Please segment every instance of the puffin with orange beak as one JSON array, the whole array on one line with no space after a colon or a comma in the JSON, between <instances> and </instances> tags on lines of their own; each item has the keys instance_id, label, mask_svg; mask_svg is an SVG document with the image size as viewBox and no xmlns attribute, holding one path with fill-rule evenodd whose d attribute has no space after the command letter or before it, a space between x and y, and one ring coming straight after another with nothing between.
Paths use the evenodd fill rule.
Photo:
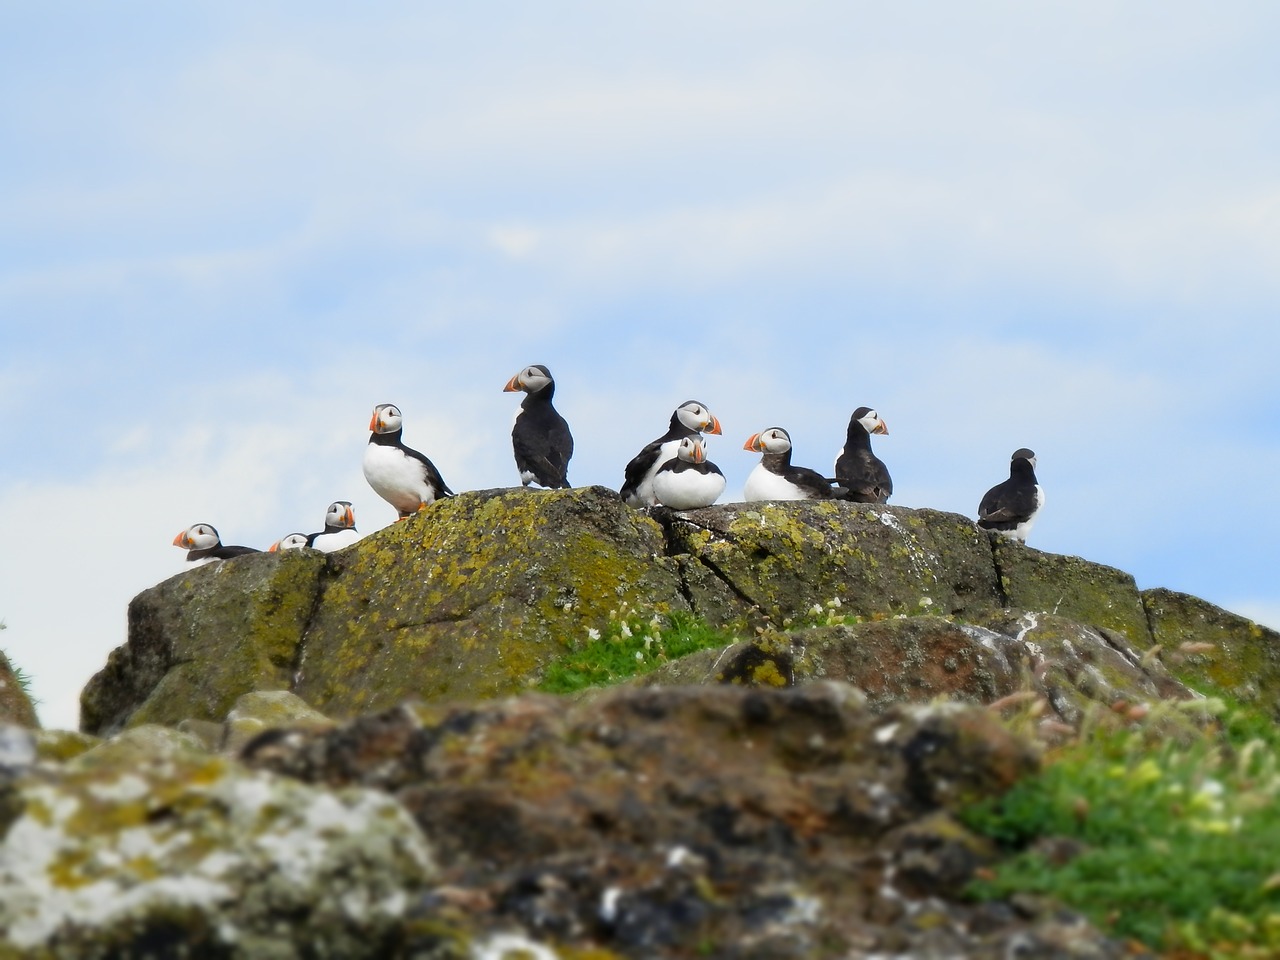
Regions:
<instances>
[{"instance_id":1,"label":"puffin with orange beak","mask_svg":"<svg viewBox=\"0 0 1280 960\"><path fill-rule=\"evenodd\" d=\"M835 494L830 480L811 468L793 466L791 462L792 442L788 432L780 427L771 427L750 436L744 444L744 449L763 454L760 462L748 477L744 489L745 501L831 499Z\"/></svg>"},{"instance_id":2,"label":"puffin with orange beak","mask_svg":"<svg viewBox=\"0 0 1280 960\"><path fill-rule=\"evenodd\" d=\"M306 546L325 552L331 552L356 543L362 536L356 531L354 513L351 502L345 501L337 501L329 505L326 513L324 530L306 536Z\"/></svg>"},{"instance_id":3,"label":"puffin with orange beak","mask_svg":"<svg viewBox=\"0 0 1280 960\"><path fill-rule=\"evenodd\" d=\"M725 489L726 480L720 469L706 458L704 440L696 434L679 440L676 456L660 466L653 479L654 494L662 505L674 510L692 510L712 505Z\"/></svg>"},{"instance_id":4,"label":"puffin with orange beak","mask_svg":"<svg viewBox=\"0 0 1280 960\"><path fill-rule=\"evenodd\" d=\"M555 382L546 366L538 364L525 367L505 384L504 392L523 391L526 395L523 399L512 429L512 441L515 460L522 484L527 487L533 484L552 489L570 487L567 477L567 465L573 453L574 445L568 424L552 404Z\"/></svg>"},{"instance_id":5,"label":"puffin with orange beak","mask_svg":"<svg viewBox=\"0 0 1280 960\"><path fill-rule=\"evenodd\" d=\"M629 505L639 509L658 502L653 490L653 480L660 467L676 458L681 440L704 433L722 434L720 421L700 401L690 400L681 404L672 414L668 431L664 435L649 443L627 464L620 496Z\"/></svg>"},{"instance_id":6,"label":"puffin with orange beak","mask_svg":"<svg viewBox=\"0 0 1280 960\"><path fill-rule=\"evenodd\" d=\"M253 553L262 552L255 548L222 544L218 532L212 525L205 523L196 523L177 535L172 545L188 550L186 559L189 566L194 566Z\"/></svg>"},{"instance_id":7,"label":"puffin with orange beak","mask_svg":"<svg viewBox=\"0 0 1280 960\"><path fill-rule=\"evenodd\" d=\"M273 543L267 550L273 553L297 549L302 549L308 547L308 535L296 532L287 535Z\"/></svg>"},{"instance_id":8,"label":"puffin with orange beak","mask_svg":"<svg viewBox=\"0 0 1280 960\"><path fill-rule=\"evenodd\" d=\"M873 408L862 406L854 411L848 424L846 443L839 452L835 464L835 481L845 492L843 498L854 502L871 503L886 503L892 492L892 482L885 464L872 453L870 435L888 435L887 425Z\"/></svg>"},{"instance_id":9,"label":"puffin with orange beak","mask_svg":"<svg viewBox=\"0 0 1280 960\"><path fill-rule=\"evenodd\" d=\"M434 503L437 499L454 495L435 466L425 455L403 444L403 420L400 408L387 402L374 408L369 427L371 434L363 456L363 474L373 490L396 509L401 520Z\"/></svg>"}]
</instances>

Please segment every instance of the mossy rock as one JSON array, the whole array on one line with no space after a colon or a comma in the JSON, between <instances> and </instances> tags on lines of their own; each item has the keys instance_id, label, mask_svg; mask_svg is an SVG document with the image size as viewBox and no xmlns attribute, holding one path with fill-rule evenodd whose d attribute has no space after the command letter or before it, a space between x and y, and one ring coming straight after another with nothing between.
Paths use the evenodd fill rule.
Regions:
<instances>
[{"instance_id":1,"label":"mossy rock","mask_svg":"<svg viewBox=\"0 0 1280 960\"><path fill-rule=\"evenodd\" d=\"M648 611L689 610L675 562L666 557L661 527L644 514L626 507L612 490L596 487L553 491L476 491L451 498L369 537L356 546L333 556L334 575L328 578L307 638L293 691L317 709L338 718L390 706L406 698L451 699L492 696L518 692L537 680L542 668L589 628L603 628L623 605Z\"/></svg>"},{"instance_id":2,"label":"mossy rock","mask_svg":"<svg viewBox=\"0 0 1280 960\"><path fill-rule=\"evenodd\" d=\"M864 616L922 612L965 614L999 607L999 595L989 541L966 517L939 511L830 501L783 501L725 505L681 513L659 514L667 528L672 552L691 556L712 571L739 598L775 624L806 615L810 608L838 598L846 612Z\"/></svg>"},{"instance_id":3,"label":"mossy rock","mask_svg":"<svg viewBox=\"0 0 1280 960\"><path fill-rule=\"evenodd\" d=\"M153 722L174 724L187 717L221 721L241 694L255 690L289 687L296 667L302 638L317 601L326 565L325 555L311 551L253 554L187 571L135 596L128 609L128 642L111 653L106 667L91 679L81 694L81 730L107 736L129 725Z\"/></svg>"},{"instance_id":4,"label":"mossy rock","mask_svg":"<svg viewBox=\"0 0 1280 960\"><path fill-rule=\"evenodd\" d=\"M996 566L1006 608L1048 613L1091 626L1105 628L1125 634L1131 642L1144 648L1150 645L1150 633L1141 598L1133 577L1124 571L1071 556L1045 553L998 534L990 533Z\"/></svg>"},{"instance_id":5,"label":"mossy rock","mask_svg":"<svg viewBox=\"0 0 1280 960\"><path fill-rule=\"evenodd\" d=\"M1143 591L1142 598L1150 622L1153 638L1160 648L1160 658L1174 675L1195 688L1207 692L1222 692L1244 701L1256 703L1280 719L1280 633L1193 596L1162 588Z\"/></svg>"},{"instance_id":6,"label":"mossy rock","mask_svg":"<svg viewBox=\"0 0 1280 960\"><path fill-rule=\"evenodd\" d=\"M32 729L39 728L39 722L34 705L19 681L16 673L6 655L0 650L0 723L12 723Z\"/></svg>"}]
</instances>

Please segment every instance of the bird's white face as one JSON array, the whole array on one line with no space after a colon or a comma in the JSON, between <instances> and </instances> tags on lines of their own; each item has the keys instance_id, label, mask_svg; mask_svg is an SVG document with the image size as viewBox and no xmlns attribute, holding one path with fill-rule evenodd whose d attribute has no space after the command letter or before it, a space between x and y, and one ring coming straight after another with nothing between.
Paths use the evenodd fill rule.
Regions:
<instances>
[{"instance_id":1,"label":"bird's white face","mask_svg":"<svg viewBox=\"0 0 1280 960\"><path fill-rule=\"evenodd\" d=\"M873 409L858 420L870 434L888 435L887 424L880 418L877 412Z\"/></svg>"},{"instance_id":2,"label":"bird's white face","mask_svg":"<svg viewBox=\"0 0 1280 960\"><path fill-rule=\"evenodd\" d=\"M676 414L681 423L690 429L712 434L721 434L721 425L717 418L701 404L695 401L688 401L677 408Z\"/></svg>"},{"instance_id":3,"label":"bird's white face","mask_svg":"<svg viewBox=\"0 0 1280 960\"><path fill-rule=\"evenodd\" d=\"M772 427L751 436L744 445L744 449L753 450L757 452L776 454L784 453L791 449L792 444L789 435L785 429L778 427Z\"/></svg>"},{"instance_id":4,"label":"bird's white face","mask_svg":"<svg viewBox=\"0 0 1280 960\"><path fill-rule=\"evenodd\" d=\"M372 432L383 434L396 432L402 428L402 414L398 407L393 404L379 404L374 409L369 428Z\"/></svg>"},{"instance_id":5,"label":"bird's white face","mask_svg":"<svg viewBox=\"0 0 1280 960\"><path fill-rule=\"evenodd\" d=\"M354 528L355 524L354 512L350 503L339 501L331 504L327 511L325 521L326 527Z\"/></svg>"},{"instance_id":6,"label":"bird's white face","mask_svg":"<svg viewBox=\"0 0 1280 960\"><path fill-rule=\"evenodd\" d=\"M269 549L269 552L275 552L294 549L299 549L305 547L307 539L306 535L301 533L292 533L274 543Z\"/></svg>"},{"instance_id":7,"label":"bird's white face","mask_svg":"<svg viewBox=\"0 0 1280 960\"><path fill-rule=\"evenodd\" d=\"M686 437L681 440L677 453L678 458L687 462L696 463L703 463L706 458L704 444L700 437Z\"/></svg>"},{"instance_id":8,"label":"bird's white face","mask_svg":"<svg viewBox=\"0 0 1280 960\"><path fill-rule=\"evenodd\" d=\"M199 523L190 527L178 535L173 542L175 546L190 550L207 549L217 546L220 541L219 533L209 524Z\"/></svg>"},{"instance_id":9,"label":"bird's white face","mask_svg":"<svg viewBox=\"0 0 1280 960\"><path fill-rule=\"evenodd\" d=\"M552 377L535 366L528 366L509 380L504 388L505 392L523 391L529 393L537 392L553 382Z\"/></svg>"}]
</instances>

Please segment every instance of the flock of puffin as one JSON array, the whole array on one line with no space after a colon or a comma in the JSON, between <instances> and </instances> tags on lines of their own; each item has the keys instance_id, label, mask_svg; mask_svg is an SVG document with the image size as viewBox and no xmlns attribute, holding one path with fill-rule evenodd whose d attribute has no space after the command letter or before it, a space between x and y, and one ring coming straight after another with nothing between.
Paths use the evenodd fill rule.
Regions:
<instances>
[{"instance_id":1,"label":"flock of puffin","mask_svg":"<svg viewBox=\"0 0 1280 960\"><path fill-rule=\"evenodd\" d=\"M850 418L846 440L835 461L833 477L791 463L791 438L785 429L773 426L749 436L743 448L763 455L744 486L745 501L823 499L840 499L862 503L886 503L892 492L892 480L883 462L872 453L871 436L888 434L887 427L874 408L858 407ZM666 433L644 446L625 468L620 497L634 509L660 505L677 511L711 506L725 490L725 475L707 458L703 434L721 434L721 422L701 403L692 399L675 408ZM512 430L513 453L522 484L552 489L570 487L566 471L575 446L568 425L552 404L556 384L546 366L533 364L510 378L503 390L525 393ZM403 417L397 406L387 403L375 406L369 425L370 437L363 456L363 473L373 490L396 509L401 520L453 493L429 458L403 443ZM1031 450L1022 447L1012 454L1009 478L988 490L978 506L978 526L1024 541L1045 498L1034 472L1036 457ZM306 547L329 552L358 541L352 503L338 500L329 506L323 530L311 534L291 533L269 547L273 551ZM176 536L174 545L186 549L189 566L256 552L256 548L223 545L214 526L199 522Z\"/></svg>"}]
</instances>

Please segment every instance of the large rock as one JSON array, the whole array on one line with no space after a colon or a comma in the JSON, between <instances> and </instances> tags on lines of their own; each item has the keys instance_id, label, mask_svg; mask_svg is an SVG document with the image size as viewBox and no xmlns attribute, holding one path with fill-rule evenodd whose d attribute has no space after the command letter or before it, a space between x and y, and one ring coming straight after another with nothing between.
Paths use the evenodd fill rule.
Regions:
<instances>
[{"instance_id":1,"label":"large rock","mask_svg":"<svg viewBox=\"0 0 1280 960\"><path fill-rule=\"evenodd\" d=\"M609 489L593 487L558 491L474 491L451 498L335 554L253 555L183 573L137 596L129 607L129 637L82 693L82 729L100 736L139 723L220 723L238 697L254 691L288 690L327 716L342 720L413 697L435 700L503 696L537 685L547 667L592 631L605 631L623 609L644 616L682 611L747 636L799 627L838 603L838 612L870 620L939 616L982 624L1008 610L1061 617L1107 642L1141 651L1154 645L1141 598L1128 574L1079 559L1046 554L976 529L966 517L937 511L831 502L728 504L686 513L631 510ZM927 695L950 656L946 642L936 649L945 664L926 663L928 644L913 654L909 633L900 635L908 647L875 651L885 680L917 666L917 675L896 687L902 696ZM1188 636L1213 633L1196 614L1185 625ZM1264 671L1260 681L1271 689L1273 675Z\"/></svg>"},{"instance_id":2,"label":"large rock","mask_svg":"<svg viewBox=\"0 0 1280 960\"><path fill-rule=\"evenodd\" d=\"M392 955L404 943L406 911L438 873L429 845L403 809L383 793L361 788L319 789L194 749L186 736L144 725L60 765L40 764L0 780L0 957L61 958L152 957L347 957Z\"/></svg>"},{"instance_id":3,"label":"large rock","mask_svg":"<svg viewBox=\"0 0 1280 960\"><path fill-rule=\"evenodd\" d=\"M316 784L377 787L395 795L436 845L444 885L410 912L412 921L431 930L450 924L459 937L481 942L503 930L535 956L683 957L701 955L708 944L722 958L831 958L868 955L997 957L1054 955L1066 939L1095 957L1124 957L1124 950L1078 919L968 903L961 892L976 870L992 861L996 851L950 816L960 805L999 794L1038 765L1034 749L1006 732L987 710L954 704L900 705L878 715L858 691L841 683L819 683L783 691L727 687L616 689L574 705L539 694L479 704L403 706L326 733L267 733L246 747L246 763Z\"/></svg>"}]
</instances>

